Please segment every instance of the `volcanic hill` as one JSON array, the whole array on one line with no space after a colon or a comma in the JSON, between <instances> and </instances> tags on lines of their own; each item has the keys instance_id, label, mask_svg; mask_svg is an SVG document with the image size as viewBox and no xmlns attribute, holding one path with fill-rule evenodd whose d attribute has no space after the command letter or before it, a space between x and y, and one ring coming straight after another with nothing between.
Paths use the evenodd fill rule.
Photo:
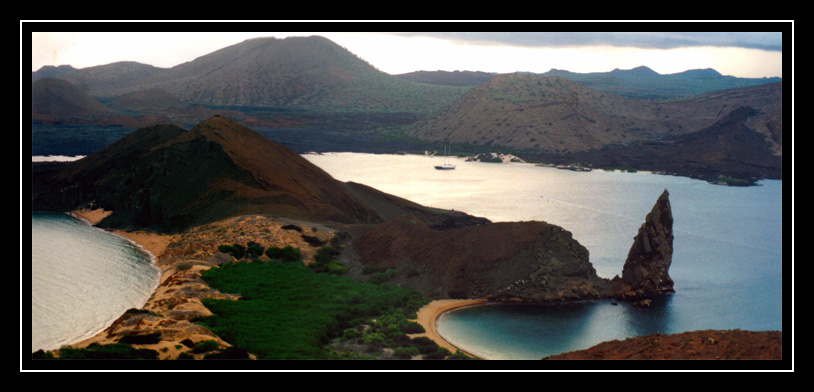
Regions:
<instances>
[{"instance_id":1,"label":"volcanic hill","mask_svg":"<svg viewBox=\"0 0 814 392\"><path fill-rule=\"evenodd\" d=\"M110 115L114 111L96 100L72 84L64 80L52 78L43 78L32 83L32 119L42 121L66 120L71 119L78 121Z\"/></svg>"},{"instance_id":2,"label":"volcanic hill","mask_svg":"<svg viewBox=\"0 0 814 392\"><path fill-rule=\"evenodd\" d=\"M782 151L782 145L770 129L769 122L780 125L782 102L782 83L773 83L752 87L715 92L680 101L659 102L630 99L598 91L561 77L514 73L500 75L473 89L449 106L416 123L410 131L411 136L430 141L500 147L550 153L560 153L596 150L608 145L660 140L667 136L690 133L710 126L737 107L749 106L760 111L753 120L753 128L765 136L774 151Z\"/></svg>"},{"instance_id":3,"label":"volcanic hill","mask_svg":"<svg viewBox=\"0 0 814 392\"><path fill-rule=\"evenodd\" d=\"M59 76L74 84L91 96L99 98L112 98L134 92L158 88L187 104L229 106L272 107L276 108L318 110L332 112L339 111L430 112L452 101L466 91L467 87L442 86L419 83L389 75L378 70L346 49L323 37L311 36L307 37L271 38L254 38L232 45L171 68L159 68L132 62L122 62L76 70Z\"/></svg>"},{"instance_id":4,"label":"volcanic hill","mask_svg":"<svg viewBox=\"0 0 814 392\"><path fill-rule=\"evenodd\" d=\"M400 214L417 214L432 225L456 225L486 221L460 213L432 209L380 192L360 184L340 182L289 149L225 117L215 116L187 131L174 125L161 125L137 130L105 148L80 160L55 168L51 165L34 166L33 208L66 211L85 207L102 208L113 213L99 224L104 227L141 227L164 231L174 231L242 214L271 214L310 221L355 224L375 224Z\"/></svg>"}]
</instances>

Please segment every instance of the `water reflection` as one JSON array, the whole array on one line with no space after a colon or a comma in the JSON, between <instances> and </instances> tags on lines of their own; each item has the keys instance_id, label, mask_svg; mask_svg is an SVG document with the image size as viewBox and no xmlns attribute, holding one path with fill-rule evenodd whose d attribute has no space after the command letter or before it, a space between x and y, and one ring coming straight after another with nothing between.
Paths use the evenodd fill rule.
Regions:
<instances>
[{"instance_id":1,"label":"water reflection","mask_svg":"<svg viewBox=\"0 0 814 392\"><path fill-rule=\"evenodd\" d=\"M620 340L640 335L666 332L671 324L671 296L652 298L651 307L639 308L626 303L617 303L611 300L600 300L538 305L496 304L467 308L445 314L438 321L438 331L454 344L486 359L539 359L550 355L587 348L605 341Z\"/></svg>"},{"instance_id":2,"label":"water reflection","mask_svg":"<svg viewBox=\"0 0 814 392\"><path fill-rule=\"evenodd\" d=\"M672 318L672 308L671 304L673 295L666 295L652 298L650 306L645 308L632 306L628 304L620 304L619 308L623 315L627 333L628 337L653 334L658 333L669 333L674 320Z\"/></svg>"}]
</instances>

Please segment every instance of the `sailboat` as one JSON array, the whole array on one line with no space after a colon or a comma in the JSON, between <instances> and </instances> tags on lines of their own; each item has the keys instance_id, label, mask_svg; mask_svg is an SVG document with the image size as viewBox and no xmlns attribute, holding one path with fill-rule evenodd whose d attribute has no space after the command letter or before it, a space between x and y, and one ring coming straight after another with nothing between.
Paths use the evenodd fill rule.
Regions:
<instances>
[{"instance_id":1,"label":"sailboat","mask_svg":"<svg viewBox=\"0 0 814 392\"><path fill-rule=\"evenodd\" d=\"M435 169L440 170L454 170L455 166L447 162L446 163L446 158L448 155L447 147L445 147L445 161L443 165L437 165L436 164Z\"/></svg>"}]
</instances>

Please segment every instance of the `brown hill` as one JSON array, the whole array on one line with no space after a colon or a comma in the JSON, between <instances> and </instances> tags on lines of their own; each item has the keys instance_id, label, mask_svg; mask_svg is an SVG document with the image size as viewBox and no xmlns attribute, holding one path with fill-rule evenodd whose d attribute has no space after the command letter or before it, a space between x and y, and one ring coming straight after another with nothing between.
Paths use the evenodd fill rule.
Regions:
<instances>
[{"instance_id":1,"label":"brown hill","mask_svg":"<svg viewBox=\"0 0 814 392\"><path fill-rule=\"evenodd\" d=\"M689 133L709 127L735 108L749 105L761 112L754 120L753 129L767 136L775 152L782 152L782 139L776 136L782 133L782 82L746 88L715 92L680 101L656 102L629 99L600 92L560 77L523 74L507 74L499 76L472 90L448 107L417 123L410 132L411 136L432 141L480 145L558 153L594 150L613 144L658 140L667 136Z\"/></svg>"},{"instance_id":2,"label":"brown hill","mask_svg":"<svg viewBox=\"0 0 814 392\"><path fill-rule=\"evenodd\" d=\"M484 83L494 78L498 74L476 71L416 71L413 72L395 75L394 76L405 79L423 83L457 86L476 86Z\"/></svg>"},{"instance_id":3,"label":"brown hill","mask_svg":"<svg viewBox=\"0 0 814 392\"><path fill-rule=\"evenodd\" d=\"M83 120L107 115L113 112L112 110L88 95L75 86L65 80L49 78L43 78L32 83L32 118L36 120L45 121Z\"/></svg>"},{"instance_id":4,"label":"brown hill","mask_svg":"<svg viewBox=\"0 0 814 392\"><path fill-rule=\"evenodd\" d=\"M781 331L749 331L733 330L729 331L711 330L702 330L669 335L657 334L604 342L585 350L581 350L542 358L548 360L590 360L594 359L627 360L714 360L718 359L735 360L783 360L782 352L783 344Z\"/></svg>"},{"instance_id":5,"label":"brown hill","mask_svg":"<svg viewBox=\"0 0 814 392\"><path fill-rule=\"evenodd\" d=\"M602 297L607 295L607 282L599 277L588 260L588 251L571 237L571 233L559 227L543 222L504 222L446 230L434 230L413 216L400 216L379 225L358 237L353 243L353 249L363 264L375 266L382 270L391 269L399 272L390 282L414 289L431 298L497 298L533 300L537 301Z\"/></svg>"},{"instance_id":6,"label":"brown hill","mask_svg":"<svg viewBox=\"0 0 814 392\"><path fill-rule=\"evenodd\" d=\"M152 89L142 90L122 95L117 97L109 102L109 105L118 109L134 111L156 111L170 109L179 109L187 106L174 96L159 88Z\"/></svg>"},{"instance_id":7,"label":"brown hill","mask_svg":"<svg viewBox=\"0 0 814 392\"><path fill-rule=\"evenodd\" d=\"M539 154L536 159L548 162L565 165L574 163L589 164L596 168L611 167L631 167L642 170L687 176L713 182L723 182L732 185L748 185L759 179L782 179L782 155L778 150L782 149L781 128L779 120L775 121L768 111L758 111L750 106L736 108L722 116L720 120L706 128L692 133L667 137L659 141L636 143L628 145L615 145L596 150L563 154ZM761 125L774 136L767 138L765 133L752 129Z\"/></svg>"},{"instance_id":8,"label":"brown hill","mask_svg":"<svg viewBox=\"0 0 814 392\"><path fill-rule=\"evenodd\" d=\"M84 68L62 75L61 78L70 82L93 97L113 97L144 89L139 86L145 80L163 72L166 69L130 61L123 61L114 63Z\"/></svg>"},{"instance_id":9,"label":"brown hill","mask_svg":"<svg viewBox=\"0 0 814 392\"><path fill-rule=\"evenodd\" d=\"M470 219L464 214L430 209L359 185L339 182L294 152L224 117L215 116L187 131L173 125L162 125L138 130L103 149L65 167L54 174L36 180L33 192L33 204L36 209L72 210L92 206L114 212L99 224L106 227L147 227L159 230L177 230L242 214L270 214L316 222L364 224L378 223L397 214L418 213L441 225L448 219Z\"/></svg>"}]
</instances>

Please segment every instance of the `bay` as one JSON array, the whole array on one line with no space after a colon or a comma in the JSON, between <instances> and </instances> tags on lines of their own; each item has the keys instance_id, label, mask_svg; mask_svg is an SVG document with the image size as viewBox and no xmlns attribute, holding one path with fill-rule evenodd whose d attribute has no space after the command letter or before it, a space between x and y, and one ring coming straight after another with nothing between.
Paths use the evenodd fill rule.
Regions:
<instances>
[{"instance_id":1,"label":"bay","mask_svg":"<svg viewBox=\"0 0 814 392\"><path fill-rule=\"evenodd\" d=\"M32 352L40 349L51 350L91 337L108 326L130 308L140 308L146 302L157 286L160 272L153 257L142 248L124 238L94 227L83 221L67 214L32 212L31 317Z\"/></svg>"},{"instance_id":2,"label":"bay","mask_svg":"<svg viewBox=\"0 0 814 392\"><path fill-rule=\"evenodd\" d=\"M307 159L341 181L359 182L424 205L461 211L495 221L541 220L564 227L590 252L590 260L600 276L610 278L621 273L623 264L638 229L661 193L668 189L674 220L674 251L670 274L674 281L676 293L656 302L646 310L606 301L593 301L566 305L562 308L489 305L446 313L438 322L438 332L454 344L480 356L492 359L536 359L566 351L587 348L599 342L653 333L671 333L707 329L783 330L782 180L766 180L753 187L728 187L682 177L655 174L601 171L577 172L521 163L499 164L455 160L456 170L440 171L433 167L444 162L444 157L412 155L379 155L356 153L305 154Z\"/></svg>"}]
</instances>

